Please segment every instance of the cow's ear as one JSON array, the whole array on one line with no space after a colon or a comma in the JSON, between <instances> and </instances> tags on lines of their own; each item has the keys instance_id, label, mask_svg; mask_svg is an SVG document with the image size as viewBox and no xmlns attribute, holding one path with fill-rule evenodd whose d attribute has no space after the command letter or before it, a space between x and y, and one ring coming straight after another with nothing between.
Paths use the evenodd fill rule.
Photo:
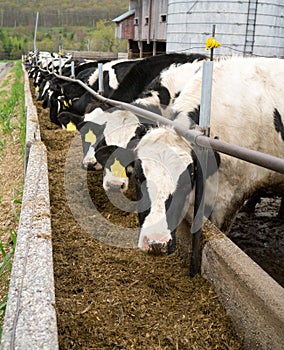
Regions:
<instances>
[{"instance_id":1,"label":"cow's ear","mask_svg":"<svg viewBox=\"0 0 284 350\"><path fill-rule=\"evenodd\" d=\"M84 119L84 117L79 115L73 114L69 112L62 112L58 115L58 119L61 124L62 125L67 128L70 123L73 123L73 126L74 124L77 129L77 127Z\"/></svg>"}]
</instances>

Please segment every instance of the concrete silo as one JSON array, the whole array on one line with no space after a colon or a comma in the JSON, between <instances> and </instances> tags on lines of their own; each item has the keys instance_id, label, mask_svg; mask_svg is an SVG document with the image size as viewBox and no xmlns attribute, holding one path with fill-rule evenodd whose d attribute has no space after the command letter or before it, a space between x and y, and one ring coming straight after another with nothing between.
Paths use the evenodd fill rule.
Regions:
<instances>
[{"instance_id":1,"label":"concrete silo","mask_svg":"<svg viewBox=\"0 0 284 350\"><path fill-rule=\"evenodd\" d=\"M234 54L247 55L255 55L284 57L284 4L283 0L187 0L168 0L167 31L167 52L174 52L182 51L206 53L205 46L206 39L212 35L212 30L214 23L216 27L215 38L221 42L222 47L215 51L215 55L230 55Z\"/></svg>"}]
</instances>

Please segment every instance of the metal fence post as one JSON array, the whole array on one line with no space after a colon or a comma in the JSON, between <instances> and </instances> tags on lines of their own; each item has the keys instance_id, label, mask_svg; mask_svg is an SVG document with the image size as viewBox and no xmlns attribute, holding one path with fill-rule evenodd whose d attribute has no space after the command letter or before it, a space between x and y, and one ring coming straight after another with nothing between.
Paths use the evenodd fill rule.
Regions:
<instances>
[{"instance_id":1,"label":"metal fence post","mask_svg":"<svg viewBox=\"0 0 284 350\"><path fill-rule=\"evenodd\" d=\"M71 75L70 76L71 78L75 78L75 69L74 62L72 59L71 64Z\"/></svg>"},{"instance_id":2,"label":"metal fence post","mask_svg":"<svg viewBox=\"0 0 284 350\"><path fill-rule=\"evenodd\" d=\"M105 94L104 93L103 75L103 63L98 63L98 93L101 95Z\"/></svg>"},{"instance_id":3,"label":"metal fence post","mask_svg":"<svg viewBox=\"0 0 284 350\"><path fill-rule=\"evenodd\" d=\"M190 268L190 276L193 276L200 272L201 266L201 250L202 230L204 213L205 199L205 188L208 157L208 148L199 147L195 147L195 152L197 160L196 171L196 184L195 191L194 214L194 218L191 229L192 239L192 248ZM210 133L210 117L211 97L212 85L213 65L213 61L203 62L202 88L201 97L200 112L199 129L208 137Z\"/></svg>"}]
</instances>

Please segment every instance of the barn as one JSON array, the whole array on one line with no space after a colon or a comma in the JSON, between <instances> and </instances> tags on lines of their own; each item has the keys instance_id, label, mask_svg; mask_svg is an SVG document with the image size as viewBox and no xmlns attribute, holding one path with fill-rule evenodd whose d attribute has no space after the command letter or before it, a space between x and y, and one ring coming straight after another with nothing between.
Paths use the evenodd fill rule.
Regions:
<instances>
[{"instance_id":1,"label":"barn","mask_svg":"<svg viewBox=\"0 0 284 350\"><path fill-rule=\"evenodd\" d=\"M168 52L195 52L206 53L205 44L206 40L212 33L212 26L216 25L216 36L222 45L216 54L221 55L230 55L234 54L247 55L256 55L272 57L284 57L284 5L282 0L229 0L225 1L205 0L163 0L159 1L145 0L130 0L129 5L129 11L113 20L116 24L116 38L128 39L128 57L143 57Z\"/></svg>"}]
</instances>

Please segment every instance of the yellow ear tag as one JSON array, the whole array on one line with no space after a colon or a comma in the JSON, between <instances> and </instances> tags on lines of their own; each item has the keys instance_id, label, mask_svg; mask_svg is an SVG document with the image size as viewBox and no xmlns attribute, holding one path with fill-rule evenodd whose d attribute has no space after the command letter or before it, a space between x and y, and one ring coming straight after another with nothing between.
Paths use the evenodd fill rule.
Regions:
<instances>
[{"instance_id":1,"label":"yellow ear tag","mask_svg":"<svg viewBox=\"0 0 284 350\"><path fill-rule=\"evenodd\" d=\"M64 100L63 102L64 106L68 107L68 103Z\"/></svg>"},{"instance_id":2,"label":"yellow ear tag","mask_svg":"<svg viewBox=\"0 0 284 350\"><path fill-rule=\"evenodd\" d=\"M39 90L39 86L36 86L35 89L36 92L40 91Z\"/></svg>"},{"instance_id":3,"label":"yellow ear tag","mask_svg":"<svg viewBox=\"0 0 284 350\"><path fill-rule=\"evenodd\" d=\"M124 178L126 177L126 173L125 169L115 157L115 160L113 164L113 165L110 166L110 169L113 176L118 177Z\"/></svg>"},{"instance_id":4,"label":"yellow ear tag","mask_svg":"<svg viewBox=\"0 0 284 350\"><path fill-rule=\"evenodd\" d=\"M67 125L66 128L68 131L72 131L77 130L77 129L75 125L71 120Z\"/></svg>"},{"instance_id":5,"label":"yellow ear tag","mask_svg":"<svg viewBox=\"0 0 284 350\"><path fill-rule=\"evenodd\" d=\"M96 143L96 136L93 132L92 130L89 130L87 134L86 132L85 138L85 142L94 143Z\"/></svg>"},{"instance_id":6,"label":"yellow ear tag","mask_svg":"<svg viewBox=\"0 0 284 350\"><path fill-rule=\"evenodd\" d=\"M70 98L68 102L70 107L71 105L72 107L72 100Z\"/></svg>"}]
</instances>

